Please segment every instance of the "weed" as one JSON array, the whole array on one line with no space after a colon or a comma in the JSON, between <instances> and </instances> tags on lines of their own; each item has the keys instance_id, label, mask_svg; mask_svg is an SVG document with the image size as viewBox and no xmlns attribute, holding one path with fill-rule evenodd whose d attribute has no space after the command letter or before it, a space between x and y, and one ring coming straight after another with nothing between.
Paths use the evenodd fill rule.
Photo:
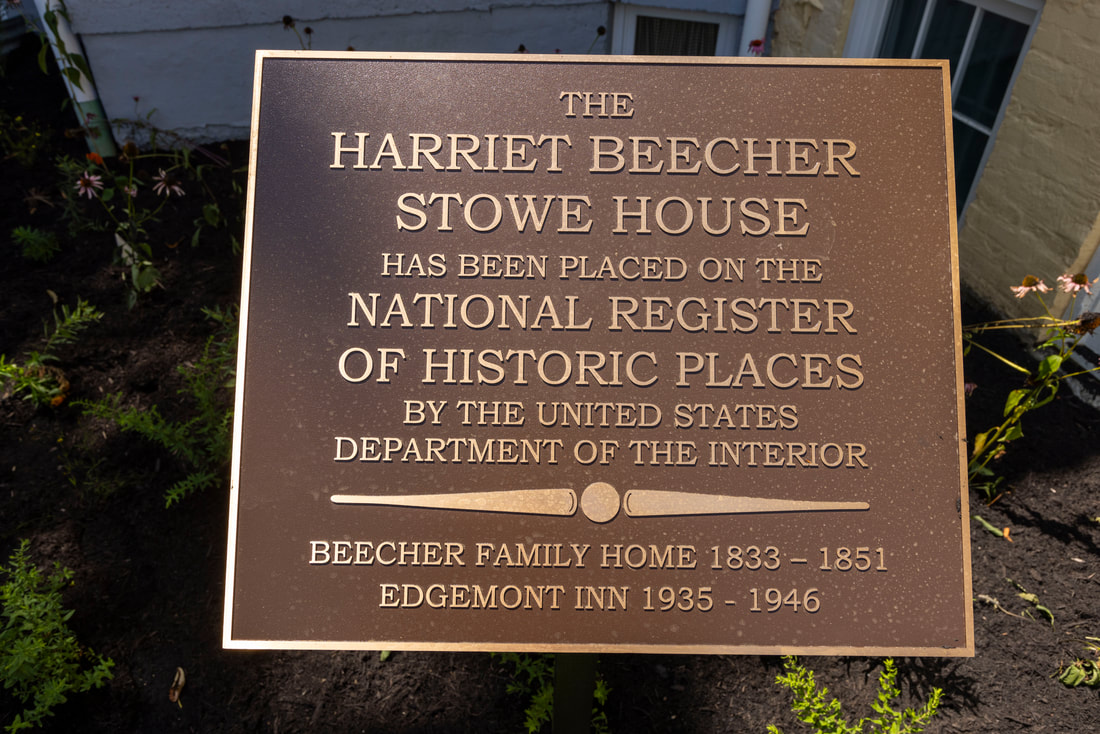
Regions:
<instances>
[{"instance_id":1,"label":"weed","mask_svg":"<svg viewBox=\"0 0 1100 734\"><path fill-rule=\"evenodd\" d=\"M585 53L590 55L601 37L605 36L607 31L605 26L601 25L596 28L596 34L591 43L589 47Z\"/></svg>"},{"instance_id":2,"label":"weed","mask_svg":"<svg viewBox=\"0 0 1100 734\"><path fill-rule=\"evenodd\" d=\"M1049 608L1041 604L1037 595L1029 592L1022 586L1011 579L1004 579L1018 590L1017 596L1030 604L1035 611L1048 618L1053 629L1055 622L1053 614ZM986 604L1007 615L1020 619L1037 619L1030 609L1024 609L1020 615L1005 608L998 599L986 594L979 594L974 597L976 601Z\"/></svg>"},{"instance_id":3,"label":"weed","mask_svg":"<svg viewBox=\"0 0 1100 734\"><path fill-rule=\"evenodd\" d=\"M166 491L166 506L170 506L198 491L218 485L230 453L231 441L232 409L227 406L229 393L234 385L237 329L237 311L235 307L224 311L217 309L204 309L204 314L219 325L217 332L208 339L200 359L194 363L185 363L177 367L187 386L179 392L190 396L194 409L193 417L185 421L174 421L162 416L156 404L147 410L136 406L122 407L122 393L117 393L103 401L78 403L84 410L84 414L113 421L124 431L134 432L162 446L185 463L189 474Z\"/></svg>"},{"instance_id":4,"label":"weed","mask_svg":"<svg viewBox=\"0 0 1100 734\"><path fill-rule=\"evenodd\" d=\"M41 263L48 262L61 249L56 234L31 227L21 226L13 229L11 233L12 240L21 247L21 251L24 258Z\"/></svg>"},{"instance_id":5,"label":"weed","mask_svg":"<svg viewBox=\"0 0 1100 734\"><path fill-rule=\"evenodd\" d=\"M1100 662L1089 660L1077 660L1062 671L1058 680L1069 687L1077 687L1083 685L1096 688L1100 686Z\"/></svg>"},{"instance_id":6,"label":"weed","mask_svg":"<svg viewBox=\"0 0 1100 734\"><path fill-rule=\"evenodd\" d=\"M61 26L71 24L71 19L61 0L46 0L38 6L44 29L21 8L18 0L9 0L8 7L22 14L28 28L36 32L41 42L37 62L43 74L50 74L48 59L52 48L63 83L68 91L67 104L77 99L76 89L87 91L85 84L91 85L91 70L79 47L69 48L64 39L65 35L61 31ZM90 145L98 149L113 151L113 142L110 138L110 129L97 102L89 107L87 103L77 103L74 107L80 122L80 132L84 133Z\"/></svg>"},{"instance_id":7,"label":"weed","mask_svg":"<svg viewBox=\"0 0 1100 734\"><path fill-rule=\"evenodd\" d=\"M34 122L26 120L22 115L11 116L7 111L0 110L0 149L5 150L4 159L13 159L23 167L28 169L34 167L47 146L48 138L45 128Z\"/></svg>"},{"instance_id":8,"label":"weed","mask_svg":"<svg viewBox=\"0 0 1100 734\"><path fill-rule=\"evenodd\" d=\"M114 148L109 127L97 103L95 111L82 108L77 110L83 130L96 152L86 154L86 164L63 155L56 164L63 179L62 188L65 201L64 215L73 229L113 230L115 242L115 261L126 270L128 287L127 305L134 306L139 296L158 286L160 274L154 265L148 229L173 196L184 197L183 178L185 174L202 185L202 167L191 160L191 151L200 151L218 166L228 166L228 161L172 133L163 133L149 123L150 112L144 120L118 120L119 127L142 132L151 150L143 152L131 140L124 144L116 163L108 164L104 156L114 156ZM62 78L73 99L73 87L82 88L91 78L91 71L84 57L77 50L66 46L60 26L69 19L63 4L47 0L42 15L45 29L37 30L42 43L37 60L44 74L48 72L48 58L51 47L58 60ZM22 123L22 118L9 119L6 114L0 118L0 140L13 155L22 159L36 154L37 140L41 134ZM225 221L216 202L205 205L202 218L196 219L192 242L197 243L203 226L221 226ZM98 200L108 221L99 221L82 209L81 199ZM157 138L167 138L172 148L158 149ZM29 28L38 28L24 12Z\"/></svg>"},{"instance_id":9,"label":"weed","mask_svg":"<svg viewBox=\"0 0 1100 734\"><path fill-rule=\"evenodd\" d=\"M1055 623L1053 614L1049 608L1040 603L1038 595L1029 592L1021 585L1011 579L1005 579L1018 590L1017 596L1027 602L1031 604L1035 611L1048 618L1053 628ZM1034 618L1030 610L1025 610L1024 614L1029 617Z\"/></svg>"},{"instance_id":10,"label":"weed","mask_svg":"<svg viewBox=\"0 0 1100 734\"><path fill-rule=\"evenodd\" d=\"M85 170L85 164L68 155L58 155L53 162L57 174L61 181L59 188L61 211L59 219L65 222L69 235L74 236L87 232L105 232L110 230L111 226L109 222L102 221L86 213L80 197L70 195L75 188L75 184Z\"/></svg>"},{"instance_id":11,"label":"weed","mask_svg":"<svg viewBox=\"0 0 1100 734\"><path fill-rule=\"evenodd\" d=\"M87 154L87 164L81 165L69 161L62 164L61 169L66 178L65 189L76 192L76 199L85 198L98 201L110 221L110 228L114 230L115 248L115 261L127 271L129 276L128 305L132 307L140 294L149 292L159 284L160 273L152 263L152 248L149 244L147 226L158 219L160 213L173 195L183 196L184 190L175 174L175 167L159 168L153 184L151 197L140 191L147 186L146 177L138 175L137 161L143 157L134 146L124 146L120 161L124 167L121 172L112 171L102 157L94 153ZM81 212L73 211L75 218L83 216Z\"/></svg>"},{"instance_id":12,"label":"weed","mask_svg":"<svg viewBox=\"0 0 1100 734\"><path fill-rule=\"evenodd\" d=\"M56 6L48 0L42 18L47 28L46 32L38 31L42 43L38 56L38 65L44 74L48 74L47 55L52 46L62 61L61 73L66 85L82 89L82 76L87 79L92 79L90 68L83 56L75 50L68 49L59 31L59 19L70 20L66 9L59 2ZM28 21L28 28L38 28L28 17L24 16Z\"/></svg>"},{"instance_id":13,"label":"weed","mask_svg":"<svg viewBox=\"0 0 1100 734\"><path fill-rule=\"evenodd\" d=\"M36 727L51 714L54 707L66 701L66 694L101 687L111 676L112 660L97 655L80 645L66 624L73 612L62 607L61 590L70 584L74 573L55 562L52 573L44 577L27 557L29 542L24 539L12 555L8 566L0 570L8 579L0 589L3 605L3 625L0 629L0 675L5 689L10 690L26 709L4 728L8 733Z\"/></svg>"},{"instance_id":14,"label":"weed","mask_svg":"<svg viewBox=\"0 0 1100 734\"><path fill-rule=\"evenodd\" d=\"M202 232L205 227L211 227L217 229L225 226L226 220L221 211L219 205L215 202L211 202L204 205L201 217L197 218L193 221L194 231L191 242L192 247L198 246Z\"/></svg>"},{"instance_id":15,"label":"weed","mask_svg":"<svg viewBox=\"0 0 1100 734\"><path fill-rule=\"evenodd\" d=\"M1086 312L1068 319L1054 318L1042 295L1052 289L1041 280L1028 274L1020 285L1011 288L1019 299L1034 294L1046 314L1038 317L995 321L966 327L963 332L967 351L974 347L986 352L1006 365L1026 375L1024 387L1011 391L1006 399L1001 424L973 437L971 444L971 455L968 465L968 476L971 486L982 491L988 501L994 500L1000 481L989 467L991 461L1000 457L1006 452L1008 444L1023 436L1021 421L1026 414L1051 402L1056 396L1061 382L1068 378L1097 371L1098 367L1066 373L1062 368L1069 363L1081 340L1100 326L1100 313ZM1037 330L1046 336L1036 349L1049 352L1034 371L1009 360L977 342L976 337L987 332L1005 329ZM1091 283L1083 273L1059 275L1058 282L1063 291L1073 298L1068 312L1073 315L1079 291L1090 293Z\"/></svg>"},{"instance_id":16,"label":"weed","mask_svg":"<svg viewBox=\"0 0 1100 734\"><path fill-rule=\"evenodd\" d=\"M129 125L146 133L153 147L143 153L133 141L123 144L118 160L109 162L96 153L86 154L84 163L64 156L58 160L58 168L63 180L63 190L67 193L65 215L74 230L88 229L113 232L115 243L115 263L124 269L123 278L128 282L128 305L132 307L139 297L160 285L160 274L153 262L154 253L150 240L150 227L157 222L170 201L186 196L185 186L194 184L213 198L203 179L209 165L228 166L228 161L173 134L157 131L152 125L138 121L126 121ZM211 201L203 205L202 216L195 219L191 243L197 246L203 228L221 228L226 221L217 202ZM156 147L157 138L166 138L179 148L162 149ZM199 164L193 159L192 150L201 152L212 162ZM99 205L90 212L85 209L93 200Z\"/></svg>"},{"instance_id":17,"label":"weed","mask_svg":"<svg viewBox=\"0 0 1100 734\"><path fill-rule=\"evenodd\" d=\"M916 734L921 732L935 714L942 697L942 689L934 688L928 703L917 709L907 708L899 711L892 708L891 704L901 693L896 683L897 669L892 659L886 659L878 680L879 688L875 701L871 706L877 717L861 718L856 726L849 725L843 714L841 701L828 697L828 689L816 684L813 671L803 666L792 656L785 656L783 660L786 674L776 677L776 683L791 690L794 696L792 708L799 720L812 726L817 734L862 734L868 724L870 734ZM778 727L769 724L768 729L769 734L782 734Z\"/></svg>"},{"instance_id":18,"label":"weed","mask_svg":"<svg viewBox=\"0 0 1100 734\"><path fill-rule=\"evenodd\" d=\"M593 716L591 724L591 730L596 734L606 734L610 731L608 718L606 712L605 707L611 691L610 687L604 679L597 677L593 694L596 705L593 709Z\"/></svg>"},{"instance_id":19,"label":"weed","mask_svg":"<svg viewBox=\"0 0 1100 734\"><path fill-rule=\"evenodd\" d=\"M493 653L493 657L513 666L512 679L505 688L508 693L524 696L529 702L525 710L525 727L528 734L539 732L546 723L552 721L554 702L554 654L532 654L508 652L499 654ZM592 711L591 731L597 734L605 734L609 731L607 715L604 709L611 689L602 678L597 677L593 696L595 704Z\"/></svg>"},{"instance_id":20,"label":"weed","mask_svg":"<svg viewBox=\"0 0 1100 734\"><path fill-rule=\"evenodd\" d=\"M284 30L290 30L294 32L302 50L310 50L312 46L312 39L313 29L309 26L304 27L303 33L298 32L295 19L289 15L284 15L281 20Z\"/></svg>"},{"instance_id":21,"label":"weed","mask_svg":"<svg viewBox=\"0 0 1100 734\"><path fill-rule=\"evenodd\" d=\"M995 526L979 515L975 514L971 517L976 521L988 532L993 535L1004 538L1010 542L1012 542L1010 535L1010 528L1006 527L1002 529Z\"/></svg>"},{"instance_id":22,"label":"weed","mask_svg":"<svg viewBox=\"0 0 1100 734\"><path fill-rule=\"evenodd\" d=\"M1059 681L1068 687L1086 686L1100 689L1100 637L1086 637L1086 646L1097 658L1096 660L1084 659L1078 659L1073 663L1060 671Z\"/></svg>"},{"instance_id":23,"label":"weed","mask_svg":"<svg viewBox=\"0 0 1100 734\"><path fill-rule=\"evenodd\" d=\"M55 324L52 333L48 326L44 327L46 339L42 351L27 352L24 363L8 362L4 355L0 354L0 384L5 384L10 394L21 395L40 406L47 405L56 406L61 404L66 398L70 385L63 371L55 365L49 363L59 361L54 353L58 347L74 343L81 332L102 317L102 313L78 297L76 308L71 310L65 305L61 305L61 314L54 310L53 315Z\"/></svg>"},{"instance_id":24,"label":"weed","mask_svg":"<svg viewBox=\"0 0 1100 734\"><path fill-rule=\"evenodd\" d=\"M505 690L510 694L525 696L529 702L525 710L525 728L529 734L540 731L543 725L552 720L553 704L553 683L554 671L552 655L507 652L492 655L505 663L513 666L512 678Z\"/></svg>"},{"instance_id":25,"label":"weed","mask_svg":"<svg viewBox=\"0 0 1100 734\"><path fill-rule=\"evenodd\" d=\"M69 436L58 436L57 443L59 462L59 470L72 487L86 496L102 499L110 496L137 480L137 472L132 469L126 472L117 472L87 433L76 433Z\"/></svg>"}]
</instances>

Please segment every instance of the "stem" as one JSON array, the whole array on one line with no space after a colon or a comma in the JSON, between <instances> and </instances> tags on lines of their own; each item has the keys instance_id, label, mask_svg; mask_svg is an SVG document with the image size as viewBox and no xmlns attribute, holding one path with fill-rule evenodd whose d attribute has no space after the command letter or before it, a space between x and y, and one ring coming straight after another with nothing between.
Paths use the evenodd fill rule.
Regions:
<instances>
[{"instance_id":1,"label":"stem","mask_svg":"<svg viewBox=\"0 0 1100 734\"><path fill-rule=\"evenodd\" d=\"M1005 438L1028 412L1053 400L1062 379L1100 371L1100 366L1061 375L1062 363L1072 355L1084 336L1079 323L1081 318L1059 319L1054 317L1041 294L1035 293L1045 312L1045 316L1029 317L1008 321L986 322L965 328L963 336L969 346L975 346L1008 366L1029 376L1031 387L1026 389L1019 400L1012 402L1012 394L1020 394L1019 390L1013 391L1005 405L1008 413L1000 425L980 435L983 439L981 446L974 451L968 463L968 480L972 481L980 472L984 471L991 460L1002 453L1007 442L1022 435L1022 431L1013 432L1012 438ZM974 335L985 331L1022 328L1037 328L1051 330L1038 348L1043 349L1057 345L1058 367L1050 370L1052 355L1043 359L1035 376L1028 370L975 341ZM1073 293L1068 312L1072 317L1076 310L1077 293Z\"/></svg>"},{"instance_id":2,"label":"stem","mask_svg":"<svg viewBox=\"0 0 1100 734\"><path fill-rule=\"evenodd\" d=\"M1067 331L1065 328L1061 328L1058 337L1059 337L1060 349L1063 353L1065 352ZM1040 302L1043 303L1045 310L1046 308L1046 304L1040 296ZM1072 314L1073 310L1071 302L1070 313ZM1047 309L1047 313L1050 314L1049 309Z\"/></svg>"},{"instance_id":3,"label":"stem","mask_svg":"<svg viewBox=\"0 0 1100 734\"><path fill-rule=\"evenodd\" d=\"M969 325L963 328L963 332L983 333L987 331L1013 329L1062 328L1070 326L1076 323L1076 319L1069 320L1055 319L1051 317L1043 316L1002 322L991 322ZM1038 321L1044 323L1036 324L1023 323L1027 321Z\"/></svg>"},{"instance_id":4,"label":"stem","mask_svg":"<svg viewBox=\"0 0 1100 734\"><path fill-rule=\"evenodd\" d=\"M1079 376L1079 375L1088 374L1095 372L1100 371L1100 366L1098 366L1072 373L1067 374L1062 376L1062 379Z\"/></svg>"},{"instance_id":5,"label":"stem","mask_svg":"<svg viewBox=\"0 0 1100 734\"><path fill-rule=\"evenodd\" d=\"M973 480L977 473L986 466L993 456L991 449L997 444L999 438L1009 426L1010 417L996 429L992 437L988 438L986 442L983 446L981 452L973 456L968 465L968 481ZM985 457L980 463L975 464L983 455Z\"/></svg>"},{"instance_id":6,"label":"stem","mask_svg":"<svg viewBox=\"0 0 1100 734\"><path fill-rule=\"evenodd\" d=\"M993 525L979 515L976 514L971 517L978 522L988 531L992 534L1001 537L1005 537L1003 530Z\"/></svg>"},{"instance_id":7,"label":"stem","mask_svg":"<svg viewBox=\"0 0 1100 734\"><path fill-rule=\"evenodd\" d=\"M1048 317L1054 319L1053 315L1051 314L1050 310L1042 296L1042 294L1036 291L1036 296L1043 307Z\"/></svg>"},{"instance_id":8,"label":"stem","mask_svg":"<svg viewBox=\"0 0 1100 734\"><path fill-rule=\"evenodd\" d=\"M1042 394L1042 390L1049 389L1050 384L1059 380L1052 375L1029 390L1025 396L1016 404L1000 426L995 429L992 436L988 437L980 452L973 455L968 465L968 481L973 479L981 469L985 468L995 455L993 448L1003 448L1000 441L1001 437L1012 427L1018 423L1026 413L1032 409L1037 397Z\"/></svg>"},{"instance_id":9,"label":"stem","mask_svg":"<svg viewBox=\"0 0 1100 734\"><path fill-rule=\"evenodd\" d=\"M135 205L134 201L136 197L126 192L122 192L127 196L127 207L128 217L131 222L135 219ZM127 187L133 187L134 175L134 162L131 158L128 163L129 171L127 181Z\"/></svg>"},{"instance_id":10,"label":"stem","mask_svg":"<svg viewBox=\"0 0 1100 734\"><path fill-rule=\"evenodd\" d=\"M970 338L966 339L971 345L976 347L987 353L1007 365L1025 374L1030 375L1030 370L1026 369L995 352Z\"/></svg>"}]
</instances>

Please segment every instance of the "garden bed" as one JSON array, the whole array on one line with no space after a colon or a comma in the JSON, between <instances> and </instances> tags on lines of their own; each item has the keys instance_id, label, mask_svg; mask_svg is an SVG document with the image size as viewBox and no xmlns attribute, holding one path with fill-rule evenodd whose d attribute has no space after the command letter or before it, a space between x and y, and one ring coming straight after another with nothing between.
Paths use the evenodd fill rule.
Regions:
<instances>
[{"instance_id":1,"label":"garden bed","mask_svg":"<svg viewBox=\"0 0 1100 734\"><path fill-rule=\"evenodd\" d=\"M41 407L15 396L0 399L0 554L9 555L25 537L39 564L58 562L76 573L64 599L80 642L114 660L113 681L57 707L44 732L85 732L498 732L523 730L525 697L505 691L514 668L484 653L396 653L384 660L377 652L240 652L221 649L228 492L224 482L165 508L165 491L191 470L179 456L104 419L89 417L78 404L120 394L122 403L183 423L196 413L179 366L199 364L216 326L202 309L229 310L238 298L241 262L232 240L239 237L246 149L239 143L211 146L192 155L204 168L204 190L192 179L146 229L160 284L128 306L130 271L116 262L117 245L110 231L72 231L62 196L80 197L52 165L60 153L84 162L83 143L63 133L72 123L55 78L40 74L31 47L9 58L0 85L0 106L23 141L41 148L28 166L9 156L0 165L3 267L0 271L0 352L13 360L41 347L54 306L86 300L104 314L71 344L56 351L69 388L59 405ZM1086 638L1100 635L1100 416L1066 392L1024 421L1025 435L995 467L1006 478L1003 495L988 508L973 494L971 509L997 528L1010 528L1009 541L972 524L975 659L899 659L904 702L918 704L935 686L945 690L942 708L929 732L1058 732L1100 730L1100 690L1060 684L1059 670L1086 654ZM612 690L605 708L611 732L762 732L770 722L800 732L789 709L789 695L773 684L783 662L773 657L603 655L598 668ZM967 405L970 434L993 426L1018 375L977 353L966 363L966 379L978 386ZM874 696L876 659L806 658L821 680L861 716ZM56 235L60 248L49 262L30 261L7 235L19 225ZM191 238L210 201L218 202L225 224L205 227L194 247ZM7 724L20 709L13 698L0 691L0 723ZM176 668L184 668L187 681L177 704L168 699ZM1021 596L1021 588L1035 595L1054 622ZM155 163L142 183L153 189ZM963 321L981 318L972 304Z\"/></svg>"}]
</instances>

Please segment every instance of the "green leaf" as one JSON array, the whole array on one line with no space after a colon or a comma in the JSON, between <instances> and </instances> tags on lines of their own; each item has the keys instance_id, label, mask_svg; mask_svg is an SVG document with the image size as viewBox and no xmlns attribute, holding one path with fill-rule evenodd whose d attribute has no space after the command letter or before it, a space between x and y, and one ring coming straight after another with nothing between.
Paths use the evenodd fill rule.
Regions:
<instances>
[{"instance_id":1,"label":"green leaf","mask_svg":"<svg viewBox=\"0 0 1100 734\"><path fill-rule=\"evenodd\" d=\"M1057 373L1061 367L1063 360L1062 355L1049 355L1039 364L1038 374L1041 379L1045 379Z\"/></svg>"},{"instance_id":2,"label":"green leaf","mask_svg":"<svg viewBox=\"0 0 1100 734\"><path fill-rule=\"evenodd\" d=\"M61 71L71 83L78 88L81 88L81 74L75 67L66 67Z\"/></svg>"},{"instance_id":3,"label":"green leaf","mask_svg":"<svg viewBox=\"0 0 1100 734\"><path fill-rule=\"evenodd\" d=\"M91 79L91 71L83 55L74 53L68 55L68 59L86 78Z\"/></svg>"},{"instance_id":4,"label":"green leaf","mask_svg":"<svg viewBox=\"0 0 1100 734\"><path fill-rule=\"evenodd\" d=\"M38 53L37 59L39 67L44 74L48 74L47 58L47 54L49 50L49 44L44 42Z\"/></svg>"},{"instance_id":5,"label":"green leaf","mask_svg":"<svg viewBox=\"0 0 1100 734\"><path fill-rule=\"evenodd\" d=\"M1064 332L1060 331L1038 345L1036 348L1040 350L1048 348L1058 348L1061 342L1064 340L1065 336Z\"/></svg>"},{"instance_id":6,"label":"green leaf","mask_svg":"<svg viewBox=\"0 0 1100 734\"><path fill-rule=\"evenodd\" d=\"M28 543L25 539L11 557L10 565L0 571L9 580L0 589L3 605L2 619L8 620L0 628L0 680L8 691L26 707L5 729L9 732L35 727L52 714L51 708L66 701L66 693L90 690L110 677L110 662L81 646L65 624L74 612L62 608L62 591L73 573L56 563L50 576L44 577L26 554ZM91 661L92 669L81 669L81 660Z\"/></svg>"},{"instance_id":7,"label":"green leaf","mask_svg":"<svg viewBox=\"0 0 1100 734\"><path fill-rule=\"evenodd\" d=\"M612 689L603 678L597 678L594 694L594 697L597 703L602 706L606 704Z\"/></svg>"},{"instance_id":8,"label":"green leaf","mask_svg":"<svg viewBox=\"0 0 1100 734\"><path fill-rule=\"evenodd\" d=\"M1051 402L1056 397L1060 382L1055 378L1043 386L1046 392L1045 394L1040 393L1038 397L1033 398L1032 404L1030 405L1029 410L1037 409Z\"/></svg>"},{"instance_id":9,"label":"green leaf","mask_svg":"<svg viewBox=\"0 0 1100 734\"><path fill-rule=\"evenodd\" d=\"M1087 676L1080 664L1074 664L1066 668L1059 677L1059 681L1069 687L1076 687L1082 684L1085 680Z\"/></svg>"},{"instance_id":10,"label":"green leaf","mask_svg":"<svg viewBox=\"0 0 1100 734\"><path fill-rule=\"evenodd\" d=\"M980 516L978 515L972 515L972 519L976 520L983 528L993 535L1004 538L1005 535L1003 530L993 525Z\"/></svg>"},{"instance_id":11,"label":"green leaf","mask_svg":"<svg viewBox=\"0 0 1100 734\"><path fill-rule=\"evenodd\" d=\"M132 267L132 279L134 290L141 292L147 292L156 286L160 274L156 268L150 265L141 266L135 263Z\"/></svg>"},{"instance_id":12,"label":"green leaf","mask_svg":"<svg viewBox=\"0 0 1100 734\"><path fill-rule=\"evenodd\" d=\"M1093 687L1100 687L1100 664L1089 660L1079 660L1066 668L1059 677L1059 681L1070 687L1082 685Z\"/></svg>"},{"instance_id":13,"label":"green leaf","mask_svg":"<svg viewBox=\"0 0 1100 734\"><path fill-rule=\"evenodd\" d=\"M1005 404L1003 415L1007 417L1029 391L1022 389L1018 389L1010 392Z\"/></svg>"},{"instance_id":14,"label":"green leaf","mask_svg":"<svg viewBox=\"0 0 1100 734\"><path fill-rule=\"evenodd\" d=\"M988 436L996 429L990 429L992 430L976 435L973 440L972 457L977 457L981 455L988 441Z\"/></svg>"},{"instance_id":15,"label":"green leaf","mask_svg":"<svg viewBox=\"0 0 1100 734\"><path fill-rule=\"evenodd\" d=\"M1003 443L1007 443L1015 440L1023 436L1023 432L1022 428L1019 424L1015 424L1008 429L1001 441Z\"/></svg>"}]
</instances>

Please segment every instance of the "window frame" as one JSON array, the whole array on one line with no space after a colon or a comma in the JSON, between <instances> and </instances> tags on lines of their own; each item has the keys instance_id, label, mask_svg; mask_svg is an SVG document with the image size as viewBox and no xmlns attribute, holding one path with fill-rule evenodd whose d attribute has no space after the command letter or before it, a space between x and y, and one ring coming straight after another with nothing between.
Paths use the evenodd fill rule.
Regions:
<instances>
[{"instance_id":1,"label":"window frame","mask_svg":"<svg viewBox=\"0 0 1100 734\"><path fill-rule=\"evenodd\" d=\"M966 210L975 197L984 170L992 151L1024 60L1028 53L1042 14L1045 0L958 0L976 7L958 63L958 72L952 69L951 94L954 103L972 55L978 30L984 13L993 13L1021 23L1028 28L999 109L992 124L986 126L952 109L953 119L988 136L971 185L964 201L957 201L957 213L961 224L964 219ZM845 57L877 58L889 12L895 0L855 0L843 53ZM925 6L914 45L914 54L919 54L925 43L936 0L924 0Z\"/></svg>"},{"instance_id":2,"label":"window frame","mask_svg":"<svg viewBox=\"0 0 1100 734\"><path fill-rule=\"evenodd\" d=\"M738 15L647 6L622 3L615 3L612 26L611 53L618 55L634 55L634 49L638 16L644 16L711 24L715 24L719 26L715 47L715 56L737 56L737 45L743 25L743 17Z\"/></svg>"}]
</instances>

